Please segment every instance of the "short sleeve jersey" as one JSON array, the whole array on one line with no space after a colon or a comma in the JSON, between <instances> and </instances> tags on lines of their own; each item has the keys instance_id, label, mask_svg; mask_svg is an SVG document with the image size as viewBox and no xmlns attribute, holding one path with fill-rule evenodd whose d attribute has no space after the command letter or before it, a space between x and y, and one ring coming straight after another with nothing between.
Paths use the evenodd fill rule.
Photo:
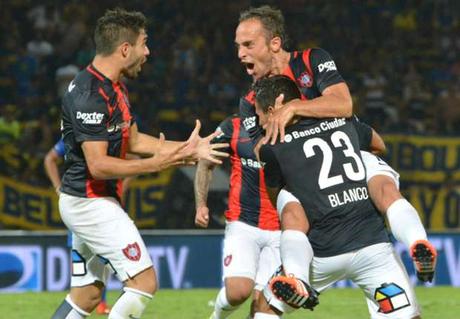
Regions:
<instances>
[{"instance_id":1,"label":"short sleeve jersey","mask_svg":"<svg viewBox=\"0 0 460 319\"><path fill-rule=\"evenodd\" d=\"M222 121L216 130L221 133L212 141L216 143L229 143L230 147L228 151L230 155L231 169L229 197L228 200L228 208L225 214L227 221L240 221L253 226L266 230L279 230L280 226L277 212L270 202L266 189L264 172L253 151L254 145L248 134L241 125L241 121L238 116L234 115Z\"/></svg>"},{"instance_id":2,"label":"short sleeve jersey","mask_svg":"<svg viewBox=\"0 0 460 319\"><path fill-rule=\"evenodd\" d=\"M367 187L365 168L360 155L360 143L357 131L351 120L342 118L321 120L311 119L302 119L295 124L287 127L285 142L272 145L264 145L260 150L261 161L265 163L266 182L268 187L278 188L285 187L299 199L305 210L310 223L309 239L312 245L315 255L319 257L327 257L345 253L370 245L389 241L381 214L377 212L370 199Z\"/></svg>"},{"instance_id":3,"label":"short sleeve jersey","mask_svg":"<svg viewBox=\"0 0 460 319\"><path fill-rule=\"evenodd\" d=\"M61 191L74 196L91 198L108 196L120 199L122 191L122 179L96 180L91 176L82 150L82 143L86 141L108 141L107 155L124 159L128 147L129 131L132 120L127 89L121 82L115 83L106 77L91 65L79 73L69 85L68 89L63 99L62 110L62 134L65 146L65 172L62 179Z\"/></svg>"},{"instance_id":4,"label":"short sleeve jersey","mask_svg":"<svg viewBox=\"0 0 460 319\"><path fill-rule=\"evenodd\" d=\"M330 86L344 81L337 69L335 62L328 52L320 48L314 48L301 51L292 51L288 66L282 73L295 81L300 90L302 95L302 99L313 99L319 97L326 88ZM240 99L239 107L239 111L245 128L248 132L251 138L257 140L261 138L262 130L258 124L259 122L255 110L254 91L252 90Z\"/></svg>"}]
</instances>

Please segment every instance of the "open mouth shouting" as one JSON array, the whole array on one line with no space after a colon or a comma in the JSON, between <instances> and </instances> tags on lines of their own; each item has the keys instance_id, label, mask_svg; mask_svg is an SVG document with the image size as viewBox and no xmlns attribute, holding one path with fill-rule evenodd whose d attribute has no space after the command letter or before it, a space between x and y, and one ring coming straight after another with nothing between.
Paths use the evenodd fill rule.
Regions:
<instances>
[{"instance_id":1,"label":"open mouth shouting","mask_svg":"<svg viewBox=\"0 0 460 319\"><path fill-rule=\"evenodd\" d=\"M253 75L255 71L255 64L253 63L243 62L244 67L246 68L246 73L247 71L248 75Z\"/></svg>"}]
</instances>

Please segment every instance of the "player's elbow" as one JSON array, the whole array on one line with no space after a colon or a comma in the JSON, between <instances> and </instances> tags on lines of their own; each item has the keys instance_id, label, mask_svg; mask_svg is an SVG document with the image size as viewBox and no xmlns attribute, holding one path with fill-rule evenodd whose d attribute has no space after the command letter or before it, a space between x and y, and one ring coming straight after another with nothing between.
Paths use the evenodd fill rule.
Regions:
<instances>
[{"instance_id":1,"label":"player's elbow","mask_svg":"<svg viewBox=\"0 0 460 319\"><path fill-rule=\"evenodd\" d=\"M109 177L105 171L104 164L99 161L95 162L89 162L87 163L88 167L88 170L92 178L96 180L103 180L109 178Z\"/></svg>"},{"instance_id":2,"label":"player's elbow","mask_svg":"<svg viewBox=\"0 0 460 319\"><path fill-rule=\"evenodd\" d=\"M343 100L342 101L344 113L344 117L348 118L352 116L353 112L353 102L351 96L350 96L343 98Z\"/></svg>"}]
</instances>

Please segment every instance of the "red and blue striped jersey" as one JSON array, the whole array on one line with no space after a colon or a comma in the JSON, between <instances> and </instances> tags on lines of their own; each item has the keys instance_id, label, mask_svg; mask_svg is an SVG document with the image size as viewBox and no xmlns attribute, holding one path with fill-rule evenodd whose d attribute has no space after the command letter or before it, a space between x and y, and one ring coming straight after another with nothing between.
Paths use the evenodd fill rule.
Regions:
<instances>
[{"instance_id":1,"label":"red and blue striped jersey","mask_svg":"<svg viewBox=\"0 0 460 319\"><path fill-rule=\"evenodd\" d=\"M216 143L221 143L225 142L230 144L229 150L231 165L230 188L228 202L228 208L225 213L227 221L235 221L237 220L264 230L279 230L280 226L277 212L270 202L266 189L264 171L254 154L254 141L250 138L248 133L241 124L241 120L236 114L227 118L216 129L222 133L212 141Z\"/></svg>"},{"instance_id":2,"label":"red and blue striped jersey","mask_svg":"<svg viewBox=\"0 0 460 319\"><path fill-rule=\"evenodd\" d=\"M126 87L120 82L114 83L91 65L79 72L70 85L63 99L62 110L62 132L65 148L64 162L65 166L65 172L62 179L61 191L74 196L91 198L98 197L114 197L120 200L122 192L122 179L95 180L90 174L81 145L84 141L108 141L107 155L124 159L128 148L130 126L133 121Z\"/></svg>"}]
</instances>

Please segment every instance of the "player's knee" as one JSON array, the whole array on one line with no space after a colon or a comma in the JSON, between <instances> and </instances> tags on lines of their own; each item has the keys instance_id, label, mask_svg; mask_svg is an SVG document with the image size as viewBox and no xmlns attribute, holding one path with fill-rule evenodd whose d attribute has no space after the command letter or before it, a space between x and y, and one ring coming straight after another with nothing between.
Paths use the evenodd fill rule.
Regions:
<instances>
[{"instance_id":1,"label":"player's knee","mask_svg":"<svg viewBox=\"0 0 460 319\"><path fill-rule=\"evenodd\" d=\"M228 301L232 306L235 306L239 305L243 303L251 296L252 288L248 288L243 286L241 287L237 287L233 286L233 287L229 289L228 288L226 292Z\"/></svg>"},{"instance_id":2,"label":"player's knee","mask_svg":"<svg viewBox=\"0 0 460 319\"><path fill-rule=\"evenodd\" d=\"M237 306L245 302L252 294L254 286L254 281L248 278L238 277L229 277L231 278L226 278L225 283L226 294L228 302L233 306Z\"/></svg>"},{"instance_id":3,"label":"player's knee","mask_svg":"<svg viewBox=\"0 0 460 319\"><path fill-rule=\"evenodd\" d=\"M129 287L143 292L152 295L158 290L156 275L153 267L150 267L125 282L126 287Z\"/></svg>"}]
</instances>

